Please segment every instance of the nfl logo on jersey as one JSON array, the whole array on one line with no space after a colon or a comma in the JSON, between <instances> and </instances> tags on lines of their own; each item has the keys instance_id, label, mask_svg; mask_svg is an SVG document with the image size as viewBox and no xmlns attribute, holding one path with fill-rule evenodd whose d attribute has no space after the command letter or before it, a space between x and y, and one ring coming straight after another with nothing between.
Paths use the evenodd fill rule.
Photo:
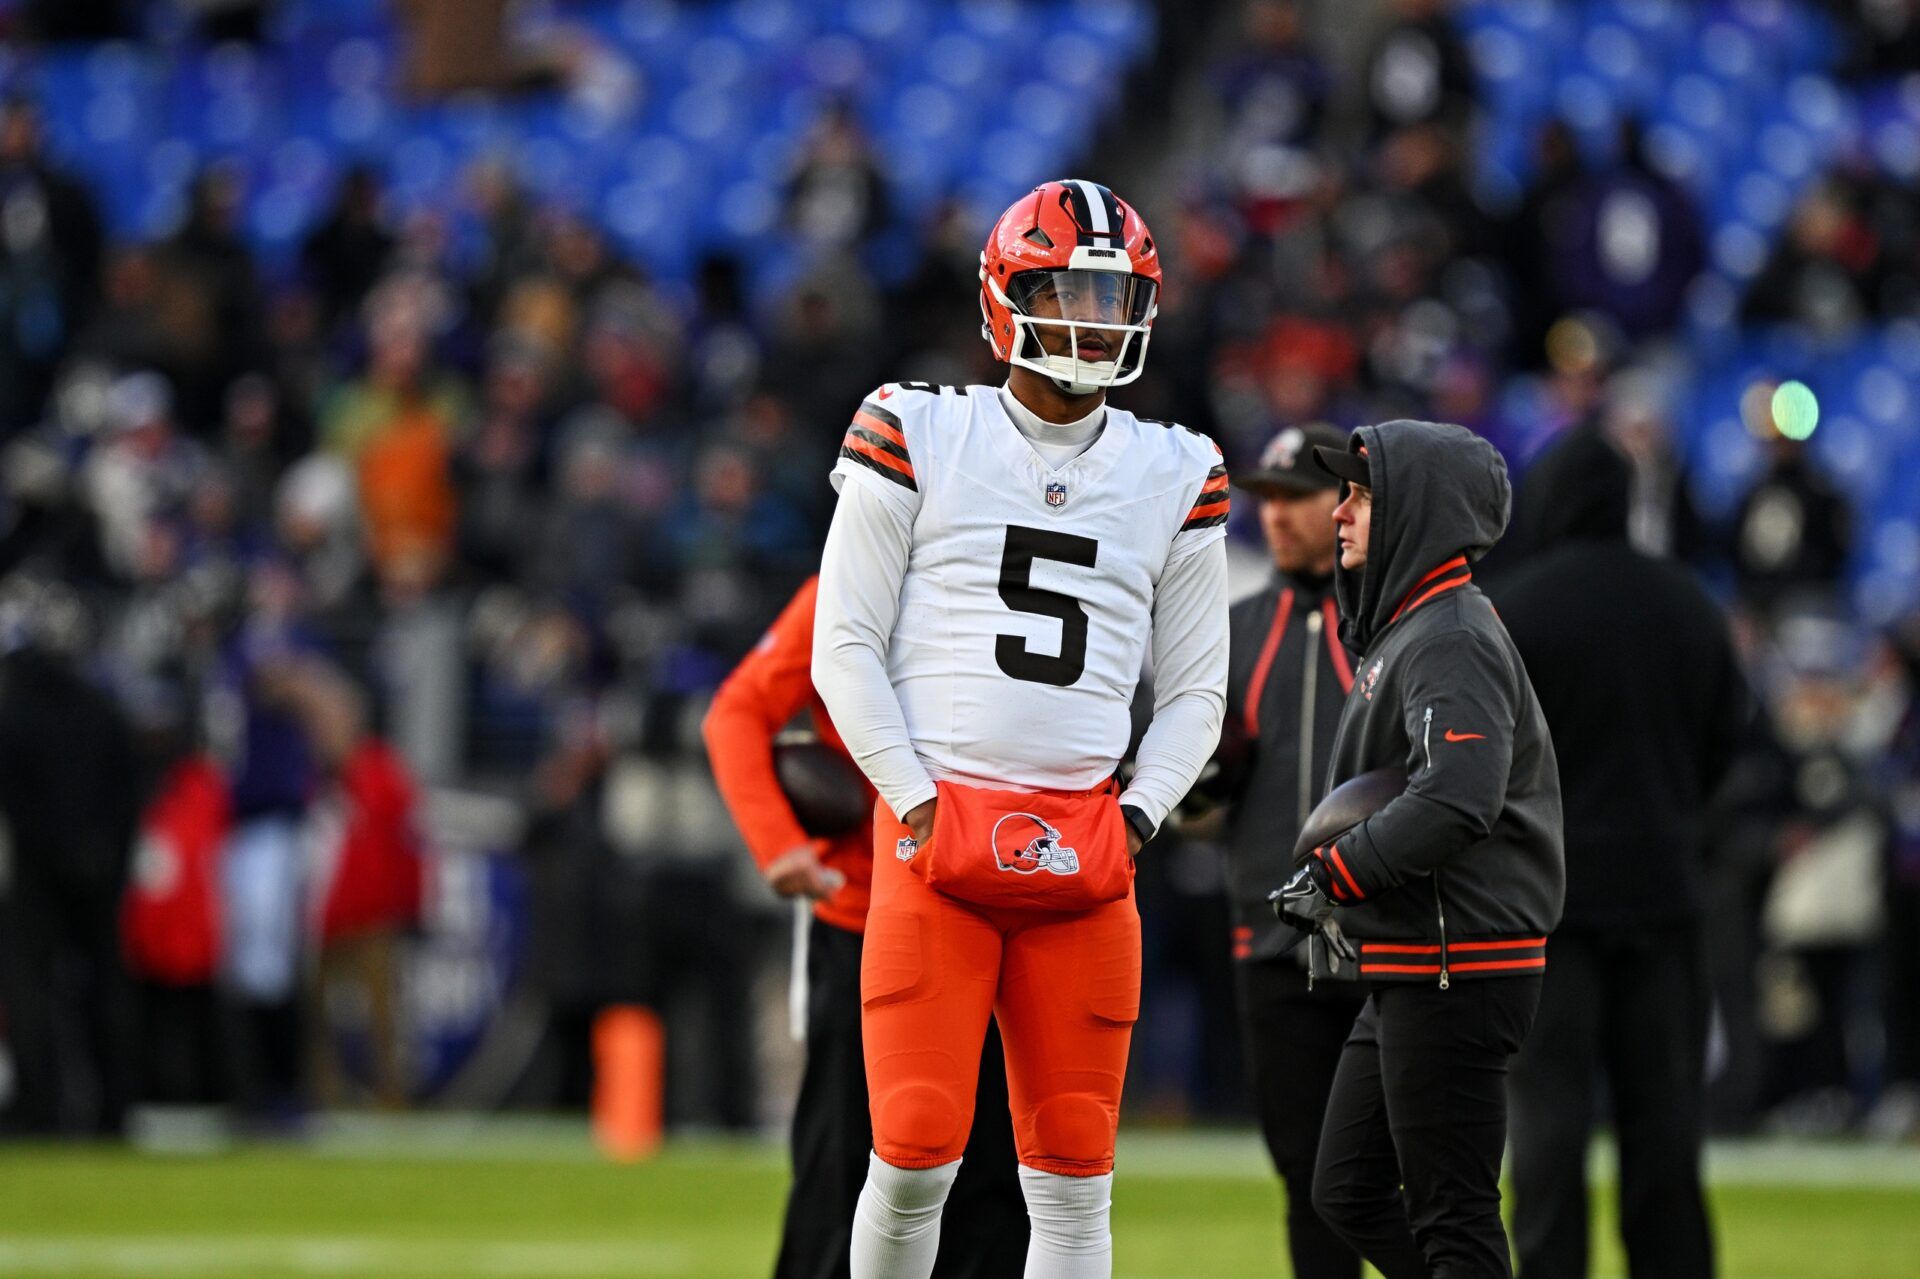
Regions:
<instances>
[{"instance_id":1,"label":"nfl logo on jersey","mask_svg":"<svg viewBox=\"0 0 1920 1279\"><path fill-rule=\"evenodd\" d=\"M1067 499L1067 490L1065 484L1058 482L1049 482L1045 488L1045 501L1051 507L1060 507L1064 505Z\"/></svg>"}]
</instances>

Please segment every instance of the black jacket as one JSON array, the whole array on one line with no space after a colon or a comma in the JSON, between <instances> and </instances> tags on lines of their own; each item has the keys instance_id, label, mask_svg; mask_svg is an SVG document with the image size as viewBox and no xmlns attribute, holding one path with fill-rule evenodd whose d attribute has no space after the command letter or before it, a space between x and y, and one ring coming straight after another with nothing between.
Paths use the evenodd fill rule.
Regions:
<instances>
[{"instance_id":1,"label":"black jacket","mask_svg":"<svg viewBox=\"0 0 1920 1279\"><path fill-rule=\"evenodd\" d=\"M1361 655L1335 743L1329 786L1384 766L1407 770L1407 790L1339 841L1326 855L1340 927L1360 946L1360 975L1369 980L1434 980L1445 989L1454 978L1527 974L1544 968L1545 937L1560 919L1564 882L1559 783L1552 741L1518 653L1487 598L1472 584L1469 566L1504 532L1511 496L1504 462L1489 443L1461 427L1403 420L1357 429L1349 445L1368 454L1374 503L1367 565L1335 573L1344 640Z\"/></svg>"},{"instance_id":2,"label":"black jacket","mask_svg":"<svg viewBox=\"0 0 1920 1279\"><path fill-rule=\"evenodd\" d=\"M1270 959L1286 953L1298 938L1296 931L1276 918L1266 898L1292 871L1291 851L1305 816L1325 793L1325 775L1345 696L1353 681L1353 662L1338 639L1338 618L1330 579L1277 574L1266 589L1235 604L1229 613L1231 650L1222 756L1234 773L1229 793L1228 869L1234 925L1233 952L1236 959Z\"/></svg>"},{"instance_id":3,"label":"black jacket","mask_svg":"<svg viewBox=\"0 0 1920 1279\"><path fill-rule=\"evenodd\" d=\"M1638 553L1626 542L1632 476L1627 462L1592 429L1581 429L1559 441L1534 465L1521 489L1518 514L1534 553L1488 588L1525 662L1556 744L1564 807L1567 863L1566 924L1596 927L1680 922L1697 918L1704 907L1705 809L1728 769L1747 717L1748 695L1722 614L1683 567Z\"/></svg>"}]
</instances>

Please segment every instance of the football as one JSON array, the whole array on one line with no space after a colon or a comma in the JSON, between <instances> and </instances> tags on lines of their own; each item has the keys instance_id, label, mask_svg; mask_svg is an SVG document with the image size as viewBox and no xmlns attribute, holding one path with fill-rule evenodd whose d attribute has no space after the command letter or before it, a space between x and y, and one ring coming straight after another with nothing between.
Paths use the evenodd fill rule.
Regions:
<instances>
[{"instance_id":1,"label":"football","mask_svg":"<svg viewBox=\"0 0 1920 1279\"><path fill-rule=\"evenodd\" d=\"M773 754L776 777L804 831L812 838L833 838L856 829L872 815L872 797L856 768L847 758L810 735L784 737L774 743Z\"/></svg>"},{"instance_id":2,"label":"football","mask_svg":"<svg viewBox=\"0 0 1920 1279\"><path fill-rule=\"evenodd\" d=\"M1403 792L1407 783L1407 776L1401 769L1383 768L1358 775L1336 787L1319 802L1308 816L1297 839L1293 855L1295 865L1304 860L1314 848L1330 843L1365 820Z\"/></svg>"}]
</instances>

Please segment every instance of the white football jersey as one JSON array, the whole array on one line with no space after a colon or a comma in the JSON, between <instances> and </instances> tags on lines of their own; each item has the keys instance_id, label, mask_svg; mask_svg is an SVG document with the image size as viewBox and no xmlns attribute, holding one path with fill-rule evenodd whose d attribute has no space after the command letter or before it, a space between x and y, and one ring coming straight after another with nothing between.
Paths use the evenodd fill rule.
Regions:
<instances>
[{"instance_id":1,"label":"white football jersey","mask_svg":"<svg viewBox=\"0 0 1920 1279\"><path fill-rule=\"evenodd\" d=\"M1108 407L1103 431L1086 451L1057 469L1049 468L1011 421L994 387L883 386L865 400L847 434L832 478L837 492L848 481L865 484L911 516L912 547L885 665L916 752L931 775L976 785L1088 790L1111 777L1130 740L1131 703L1151 634L1155 589L1168 562L1226 536L1227 473L1217 447L1203 435Z\"/></svg>"}]
</instances>

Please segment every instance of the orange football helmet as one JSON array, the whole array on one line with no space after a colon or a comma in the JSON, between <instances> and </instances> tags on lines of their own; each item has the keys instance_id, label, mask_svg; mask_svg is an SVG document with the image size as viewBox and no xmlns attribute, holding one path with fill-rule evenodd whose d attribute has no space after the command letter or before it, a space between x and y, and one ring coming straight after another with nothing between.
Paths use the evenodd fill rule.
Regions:
<instances>
[{"instance_id":1,"label":"orange football helmet","mask_svg":"<svg viewBox=\"0 0 1920 1279\"><path fill-rule=\"evenodd\" d=\"M1134 381L1143 369L1162 277L1155 241L1139 213L1104 186L1085 180L1071 179L1044 183L1003 212L989 235L980 266L982 332L999 360L1044 374L1075 396ZM1068 347L1064 353L1048 350L1038 328L1065 329Z\"/></svg>"}]
</instances>

